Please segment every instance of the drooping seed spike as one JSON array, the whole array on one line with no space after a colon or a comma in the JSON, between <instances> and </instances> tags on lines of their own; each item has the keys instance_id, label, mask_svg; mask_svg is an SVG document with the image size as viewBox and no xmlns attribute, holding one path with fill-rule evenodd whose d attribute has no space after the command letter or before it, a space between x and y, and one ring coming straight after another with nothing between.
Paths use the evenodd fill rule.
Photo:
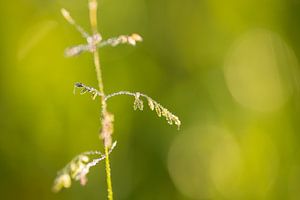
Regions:
<instances>
[{"instance_id":1,"label":"drooping seed spike","mask_svg":"<svg viewBox=\"0 0 300 200\"><path fill-rule=\"evenodd\" d=\"M163 116L166 120L168 124L173 125L173 124L177 125L178 129L180 128L181 123L178 117L173 114L166 108L161 105L150 97L145 94L144 94L137 92L135 93L127 91L120 91L105 96L105 101L115 96L121 95L125 95L134 96L135 99L133 105L134 110L140 109L138 110L143 110L143 103L142 98L146 98L148 102L148 105L151 110L155 110L158 116L159 117Z\"/></svg>"},{"instance_id":2,"label":"drooping seed spike","mask_svg":"<svg viewBox=\"0 0 300 200\"><path fill-rule=\"evenodd\" d=\"M53 192L59 192L61 189L70 187L72 183L72 180L79 181L82 185L86 184L87 180L87 177L86 177L89 172L90 168L96 165L101 161L105 159L105 155L98 151L88 151L90 152L85 152L80 154L75 157L60 171L58 173L57 177L55 178L53 188L52 187ZM112 145L108 153L110 154L116 146L117 142L115 141Z\"/></svg>"}]
</instances>

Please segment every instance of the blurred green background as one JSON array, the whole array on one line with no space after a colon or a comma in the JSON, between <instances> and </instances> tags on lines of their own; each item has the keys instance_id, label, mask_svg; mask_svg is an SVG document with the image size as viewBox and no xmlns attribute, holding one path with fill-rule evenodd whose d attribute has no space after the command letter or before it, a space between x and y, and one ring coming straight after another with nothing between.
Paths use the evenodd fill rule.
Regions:
<instances>
[{"instance_id":1,"label":"blurred green background","mask_svg":"<svg viewBox=\"0 0 300 200\"><path fill-rule=\"evenodd\" d=\"M124 0L100 0L99 24L103 38L136 32L143 36L144 41L133 48L129 46L109 47L100 50L106 93L122 90L140 91L149 95L180 117L183 125L178 132L175 126L170 126L147 108L142 112L132 110L132 97L118 97L109 101L109 110L115 114L115 126L114 139L119 142L112 154L112 174L115 199L122 200L201 200L206 199L221 200L300 199L300 159L299 155L300 79L298 59L300 55L300 0L229 0L225 1L211 0ZM91 55L86 53L74 58L65 58L63 54L65 48L77 44L84 43L84 39L60 16L60 8L66 7L79 24L89 31L87 0L74 1L68 0L29 0L5 1L0 2L0 148L0 199L106 199L106 192L104 168L103 162L90 171L88 184L83 188L76 182L72 187L57 194L50 192L57 171L76 155L87 150L102 150L102 144L98 138L99 124L99 101L92 101L89 95L72 95L73 84L79 81L96 87L96 80Z\"/></svg>"}]
</instances>

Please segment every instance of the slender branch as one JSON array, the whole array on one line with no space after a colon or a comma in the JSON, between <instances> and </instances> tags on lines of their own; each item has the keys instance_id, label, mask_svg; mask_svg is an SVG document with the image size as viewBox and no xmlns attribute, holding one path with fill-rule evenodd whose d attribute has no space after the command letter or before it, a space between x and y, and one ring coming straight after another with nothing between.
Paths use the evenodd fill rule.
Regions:
<instances>
[{"instance_id":1,"label":"slender branch","mask_svg":"<svg viewBox=\"0 0 300 200\"><path fill-rule=\"evenodd\" d=\"M92 54L95 50L95 48L102 48L106 46L110 46L114 47L120 44L128 44L134 46L135 46L137 42L141 42L143 38L139 35L134 33L130 35L121 35L117 37L113 37L103 41L99 33L93 36L89 36L85 37L87 40L88 44L82 44L76 45L69 47L65 50L65 56L68 57L76 56L82 53L83 52L92 52ZM96 39L97 41L97 45L96 47L93 43ZM76 27L79 32L82 32L77 27Z\"/></svg>"},{"instance_id":2,"label":"slender branch","mask_svg":"<svg viewBox=\"0 0 300 200\"><path fill-rule=\"evenodd\" d=\"M131 92L127 91L121 91L117 92L110 94L106 96L105 97L105 101L106 101L111 98L115 96L123 95L136 96L136 93ZM148 97L147 95L143 95L143 96L147 96Z\"/></svg>"},{"instance_id":3,"label":"slender branch","mask_svg":"<svg viewBox=\"0 0 300 200\"><path fill-rule=\"evenodd\" d=\"M89 37L89 35L81 26L77 24L75 20L74 20L70 14L66 9L62 8L61 11L61 12L63 16L67 21L67 22L75 27L77 31L81 33L82 37L87 38Z\"/></svg>"},{"instance_id":4,"label":"slender branch","mask_svg":"<svg viewBox=\"0 0 300 200\"><path fill-rule=\"evenodd\" d=\"M120 44L128 44L134 46L135 46L137 42L141 42L143 40L142 37L138 34L134 33L130 35L121 35L117 37L113 37L106 40L102 41L98 44L98 48L101 48L106 46L110 46L114 47Z\"/></svg>"}]
</instances>

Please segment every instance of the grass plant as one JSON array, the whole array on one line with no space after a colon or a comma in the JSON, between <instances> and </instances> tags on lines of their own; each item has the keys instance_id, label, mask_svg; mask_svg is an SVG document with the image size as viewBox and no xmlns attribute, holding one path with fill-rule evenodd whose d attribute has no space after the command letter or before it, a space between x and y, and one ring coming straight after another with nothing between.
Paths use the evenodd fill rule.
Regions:
<instances>
[{"instance_id":1,"label":"grass plant","mask_svg":"<svg viewBox=\"0 0 300 200\"><path fill-rule=\"evenodd\" d=\"M68 188L71 186L72 180L79 181L84 186L87 182L87 175L91 167L96 165L103 160L105 161L106 180L107 186L107 200L113 200L113 192L111 175L110 154L116 145L117 143L113 142L112 135L114 131L113 125L114 119L114 115L108 111L108 100L119 95L127 95L134 98L133 105L134 110L144 110L144 100L146 100L150 109L156 112L159 117L163 116L170 125L175 124L179 128L181 124L179 118L159 103L147 95L139 92L121 91L115 92L110 94L106 94L104 88L99 52L97 51L101 48L108 46L117 46L121 44L127 44L133 46L142 41L142 37L138 34L134 33L129 35L122 35L106 39L102 38L101 34L98 30L97 15L97 0L89 0L88 6L89 8L89 17L92 34L87 33L81 26L77 24L70 14L66 9L61 9L61 13L68 23L72 25L82 36L86 40L86 44L77 45L66 49L65 54L66 57L76 56L82 53L87 52L92 54L98 85L96 89L79 82L74 84L74 94L78 89L80 94L90 94L93 100L99 98L101 106L100 121L101 126L100 135L104 148L104 153L97 151L92 151L81 153L70 161L62 170L58 172L57 176L54 182L53 191L57 192L64 188Z\"/></svg>"}]
</instances>

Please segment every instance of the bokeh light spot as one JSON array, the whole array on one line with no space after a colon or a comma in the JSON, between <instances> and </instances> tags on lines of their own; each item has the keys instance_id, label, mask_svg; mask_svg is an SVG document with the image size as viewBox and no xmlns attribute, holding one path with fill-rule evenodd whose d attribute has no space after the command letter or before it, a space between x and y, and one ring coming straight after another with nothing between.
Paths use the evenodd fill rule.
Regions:
<instances>
[{"instance_id":1,"label":"bokeh light spot","mask_svg":"<svg viewBox=\"0 0 300 200\"><path fill-rule=\"evenodd\" d=\"M217 190L225 196L230 197L239 198L242 196L242 192L241 188L243 179L244 172L244 164L243 160L241 156L240 148L237 142L233 136L228 134L225 134L218 139L218 145L214 148L211 159L210 164L210 171L213 182Z\"/></svg>"},{"instance_id":2,"label":"bokeh light spot","mask_svg":"<svg viewBox=\"0 0 300 200\"><path fill-rule=\"evenodd\" d=\"M211 126L203 128L196 128L177 136L170 149L168 159L168 164L169 172L174 183L180 192L189 197L195 199L200 199L213 198L215 194L215 188L210 173L210 162L212 155L222 147L225 147L226 151L234 153L225 155L228 159L239 163L239 151L236 143L232 136L227 131L217 127Z\"/></svg>"},{"instance_id":3,"label":"bokeh light spot","mask_svg":"<svg viewBox=\"0 0 300 200\"><path fill-rule=\"evenodd\" d=\"M259 111L272 111L281 107L287 100L291 94L295 78L295 71L297 64L297 60L292 51L282 39L277 35L269 31L263 30L253 30L244 35L234 44L225 61L225 75L227 84L230 91L235 100L246 107Z\"/></svg>"}]
</instances>

